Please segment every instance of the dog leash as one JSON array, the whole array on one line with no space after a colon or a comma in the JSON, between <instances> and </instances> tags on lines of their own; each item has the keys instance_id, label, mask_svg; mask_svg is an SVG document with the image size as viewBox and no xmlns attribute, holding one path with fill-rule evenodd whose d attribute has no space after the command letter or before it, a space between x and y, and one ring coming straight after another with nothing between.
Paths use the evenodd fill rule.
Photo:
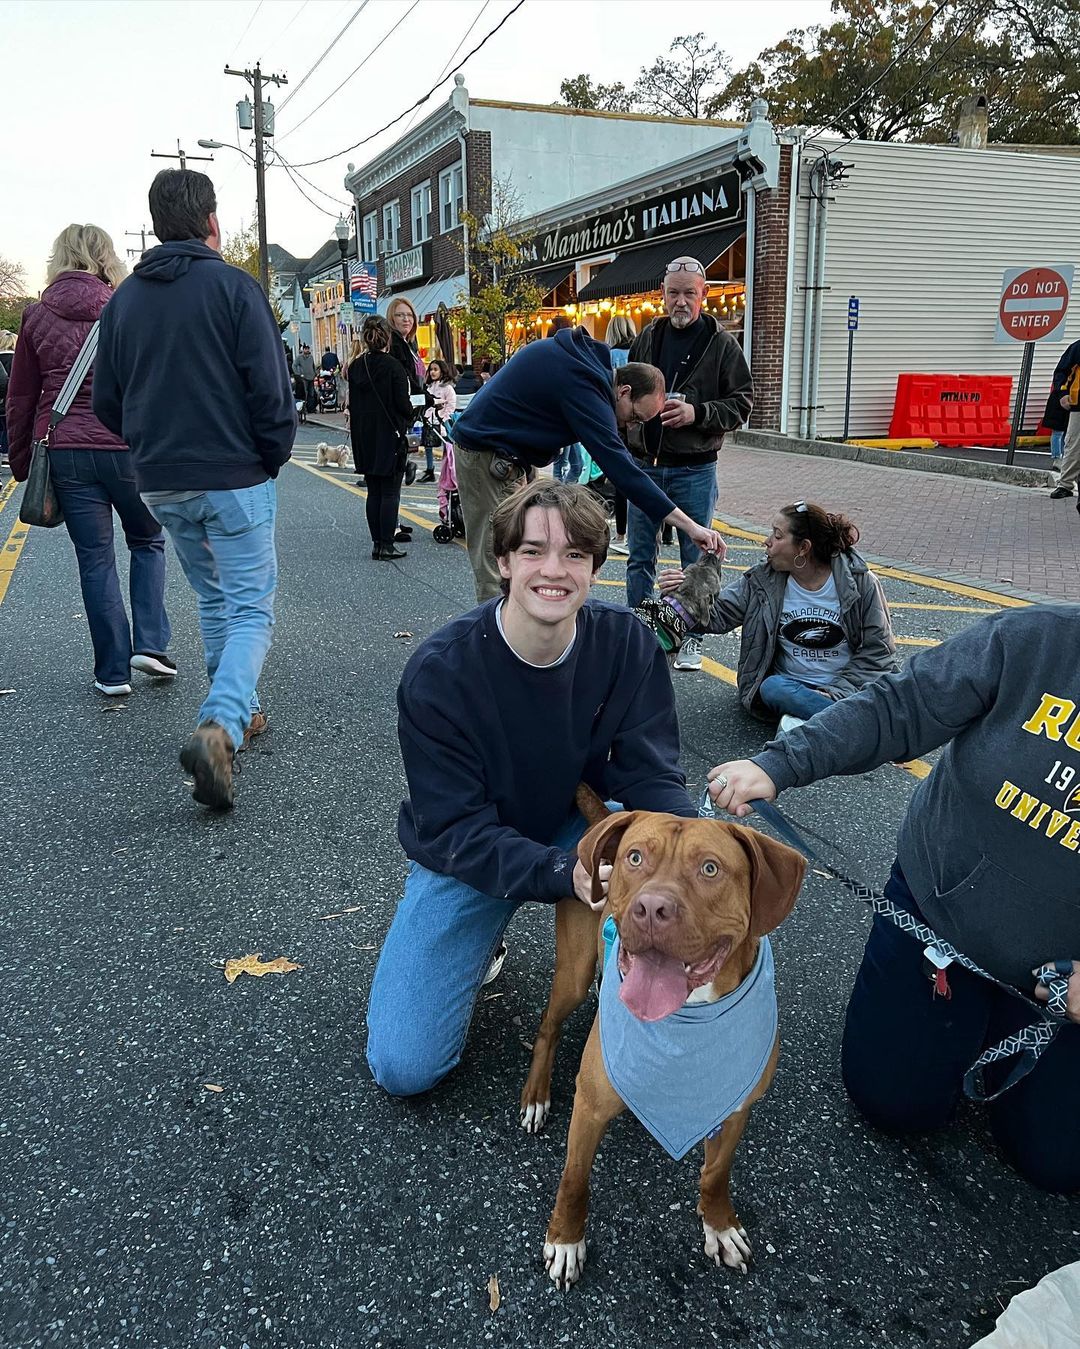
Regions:
<instances>
[{"instance_id":1,"label":"dog leash","mask_svg":"<svg viewBox=\"0 0 1080 1349\"><path fill-rule=\"evenodd\" d=\"M1036 1021L984 1051L964 1075L964 1092L973 1101L988 1102L997 1099L1029 1073L1066 1021L1069 976L1072 972L1072 961L1060 960L1050 962L1039 969L1036 979L1048 991L1048 1003L1041 1004L1018 989L988 973L909 912L895 904L883 893L855 880L817 855L794 825L774 804L760 799L749 802L751 808L769 823L782 840L839 882L860 901L923 944L925 957L934 968L934 995L951 997L945 970L953 963L991 982L1028 1004L1039 1015ZM996 1091L988 1094L983 1083L985 1067L1017 1057L1017 1061L1002 1086ZM716 810L706 786L697 811L704 818L717 818Z\"/></svg>"}]
</instances>

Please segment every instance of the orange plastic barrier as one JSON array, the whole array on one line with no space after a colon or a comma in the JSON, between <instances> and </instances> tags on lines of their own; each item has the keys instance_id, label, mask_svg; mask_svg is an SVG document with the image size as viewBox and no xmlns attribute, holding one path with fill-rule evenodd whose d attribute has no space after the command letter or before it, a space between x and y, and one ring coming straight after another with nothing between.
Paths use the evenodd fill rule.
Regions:
<instances>
[{"instance_id":1,"label":"orange plastic barrier","mask_svg":"<svg viewBox=\"0 0 1080 1349\"><path fill-rule=\"evenodd\" d=\"M1009 443L1013 380L1011 376L901 373L898 377L895 401L889 432L889 438L928 437L945 446L979 445L1002 446Z\"/></svg>"}]
</instances>

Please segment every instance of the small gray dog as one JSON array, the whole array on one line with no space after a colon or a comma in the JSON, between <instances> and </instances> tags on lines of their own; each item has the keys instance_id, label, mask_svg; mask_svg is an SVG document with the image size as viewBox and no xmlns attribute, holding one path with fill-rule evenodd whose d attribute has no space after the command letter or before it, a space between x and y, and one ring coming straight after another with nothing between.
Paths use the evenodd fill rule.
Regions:
<instances>
[{"instance_id":1,"label":"small gray dog","mask_svg":"<svg viewBox=\"0 0 1080 1349\"><path fill-rule=\"evenodd\" d=\"M720 558L714 554L707 554L686 569L683 581L678 590L659 599L650 596L633 612L653 631L665 653L672 659L677 655L688 635L705 627L711 613L713 600L722 588L722 566Z\"/></svg>"}]
</instances>

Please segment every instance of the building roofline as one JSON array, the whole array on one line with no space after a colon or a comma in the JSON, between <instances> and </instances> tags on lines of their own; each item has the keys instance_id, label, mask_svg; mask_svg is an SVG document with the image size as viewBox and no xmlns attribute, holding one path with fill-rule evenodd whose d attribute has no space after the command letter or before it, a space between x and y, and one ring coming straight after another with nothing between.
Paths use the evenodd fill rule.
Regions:
<instances>
[{"instance_id":1,"label":"building roofline","mask_svg":"<svg viewBox=\"0 0 1080 1349\"><path fill-rule=\"evenodd\" d=\"M727 128L742 127L744 123L717 119L703 119L676 117L651 114L575 108L557 104L540 104L512 101L469 98L470 106L546 113L570 116L641 122Z\"/></svg>"}]
</instances>

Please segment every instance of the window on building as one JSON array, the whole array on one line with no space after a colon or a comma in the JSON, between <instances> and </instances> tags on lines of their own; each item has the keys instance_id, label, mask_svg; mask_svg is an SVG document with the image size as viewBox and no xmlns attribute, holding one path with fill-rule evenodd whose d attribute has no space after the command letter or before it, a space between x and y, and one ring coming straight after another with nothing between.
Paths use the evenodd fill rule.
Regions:
<instances>
[{"instance_id":1,"label":"window on building","mask_svg":"<svg viewBox=\"0 0 1080 1349\"><path fill-rule=\"evenodd\" d=\"M377 212L371 212L363 217L362 224L362 245L363 249L362 260L369 261L375 261L378 257L378 221Z\"/></svg>"},{"instance_id":2,"label":"window on building","mask_svg":"<svg viewBox=\"0 0 1080 1349\"><path fill-rule=\"evenodd\" d=\"M412 241L414 245L427 240L431 237L430 228L431 200L431 186L430 181L422 184L412 190L411 201Z\"/></svg>"},{"instance_id":3,"label":"window on building","mask_svg":"<svg viewBox=\"0 0 1080 1349\"><path fill-rule=\"evenodd\" d=\"M400 215L400 204L397 199L383 207L382 215L383 233L383 238L385 242L385 253L392 254L399 252Z\"/></svg>"},{"instance_id":4,"label":"window on building","mask_svg":"<svg viewBox=\"0 0 1080 1349\"><path fill-rule=\"evenodd\" d=\"M461 222L461 217L464 209L463 192L463 174L461 162L440 173L439 181L439 193L441 230L445 232L456 228Z\"/></svg>"}]
</instances>

